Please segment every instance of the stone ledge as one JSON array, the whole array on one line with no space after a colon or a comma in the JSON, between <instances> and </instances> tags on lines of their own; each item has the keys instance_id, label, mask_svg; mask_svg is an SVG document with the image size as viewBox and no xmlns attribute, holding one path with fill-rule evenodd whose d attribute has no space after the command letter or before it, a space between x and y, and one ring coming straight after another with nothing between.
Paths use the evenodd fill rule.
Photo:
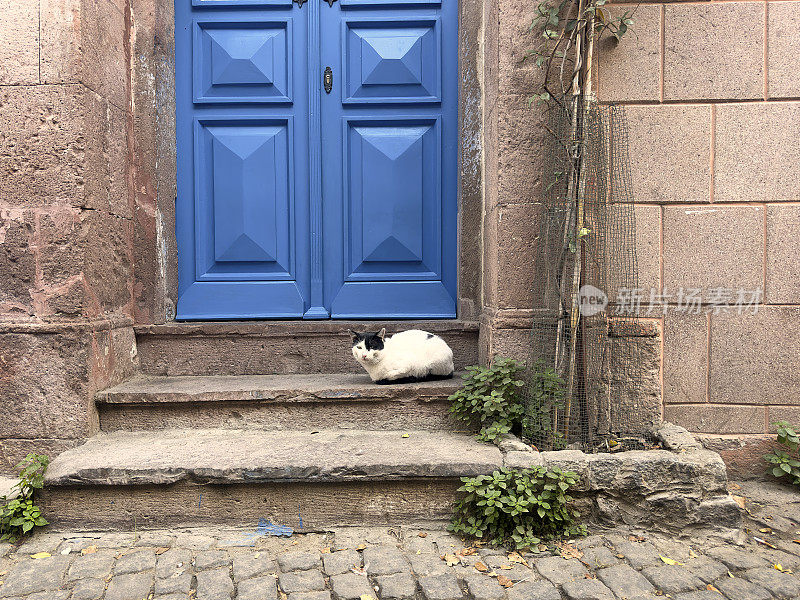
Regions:
<instances>
[{"instance_id":1,"label":"stone ledge","mask_svg":"<svg viewBox=\"0 0 800 600\"><path fill-rule=\"evenodd\" d=\"M289 403L331 401L369 401L373 400L414 401L444 400L461 387L462 381L458 373L452 379L399 385L380 385L372 383L366 374L310 374L306 375L181 376L140 376L122 384L97 393L95 401L105 404L193 403L198 402L255 402L264 401Z\"/></svg>"},{"instance_id":2,"label":"stone ledge","mask_svg":"<svg viewBox=\"0 0 800 600\"><path fill-rule=\"evenodd\" d=\"M379 328L386 327L388 333L415 328L437 333L458 332L477 333L479 328L478 321L453 320L381 321L276 321L177 322L155 325L135 326L136 335L173 336L183 335L198 336L276 336L348 334L349 329Z\"/></svg>"},{"instance_id":3,"label":"stone ledge","mask_svg":"<svg viewBox=\"0 0 800 600\"><path fill-rule=\"evenodd\" d=\"M728 492L726 467L719 454L703 448L687 430L665 422L653 433L667 449L659 450L588 454L577 450L538 452L519 441L516 445L506 437L497 443L504 454L504 467L521 468L541 465L550 468L554 467L578 473L579 483L574 491L577 503L588 509L595 520L607 525L626 524L668 531L682 530L687 528L710 529L726 532L741 526L741 510Z\"/></svg>"},{"instance_id":4,"label":"stone ledge","mask_svg":"<svg viewBox=\"0 0 800 600\"><path fill-rule=\"evenodd\" d=\"M96 435L81 446L62 453L51 464L46 475L46 488L77 485L113 486L160 485L184 481L203 484L225 484L281 482L336 482L366 480L397 480L419 478L454 478L489 473L502 466L502 454L495 446L478 442L473 436L446 432L337 430L307 431L267 431L175 429L155 432L122 432Z\"/></svg>"}]
</instances>

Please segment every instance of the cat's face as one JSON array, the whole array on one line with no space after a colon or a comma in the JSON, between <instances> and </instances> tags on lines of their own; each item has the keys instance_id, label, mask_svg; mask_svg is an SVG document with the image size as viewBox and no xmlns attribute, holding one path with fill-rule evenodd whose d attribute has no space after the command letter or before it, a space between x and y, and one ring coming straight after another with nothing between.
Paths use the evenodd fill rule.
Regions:
<instances>
[{"instance_id":1,"label":"cat's face","mask_svg":"<svg viewBox=\"0 0 800 600\"><path fill-rule=\"evenodd\" d=\"M353 344L352 349L353 356L358 362L363 363L375 364L381 361L384 348L385 328L376 333L368 332L363 333L351 331Z\"/></svg>"}]
</instances>

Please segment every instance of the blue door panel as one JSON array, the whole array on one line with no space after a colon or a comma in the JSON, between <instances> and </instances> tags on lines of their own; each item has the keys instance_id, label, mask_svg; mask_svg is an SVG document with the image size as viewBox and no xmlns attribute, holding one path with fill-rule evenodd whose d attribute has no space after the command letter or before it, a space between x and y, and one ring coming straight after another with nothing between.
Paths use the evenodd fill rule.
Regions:
<instances>
[{"instance_id":1,"label":"blue door panel","mask_svg":"<svg viewBox=\"0 0 800 600\"><path fill-rule=\"evenodd\" d=\"M178 319L321 318L453 318L456 312L457 0L340 0L331 6L321 0L308 0L300 5L289 0L176 0L176 74L178 173L176 221L179 255ZM323 90L323 71L330 74L331 91Z\"/></svg>"},{"instance_id":2,"label":"blue door panel","mask_svg":"<svg viewBox=\"0 0 800 600\"><path fill-rule=\"evenodd\" d=\"M308 168L309 150L307 62L308 16L289 0L176 0L176 87L178 159L178 196L176 204L176 227L179 255L179 292L177 319L301 318L310 304Z\"/></svg>"},{"instance_id":3,"label":"blue door panel","mask_svg":"<svg viewBox=\"0 0 800 600\"><path fill-rule=\"evenodd\" d=\"M234 119L218 120L205 118L195 123L195 170L197 197L196 211L197 251L196 281L237 280L293 279L294 261L292 246L294 226L293 175L291 144L292 119Z\"/></svg>"},{"instance_id":4,"label":"blue door panel","mask_svg":"<svg viewBox=\"0 0 800 600\"><path fill-rule=\"evenodd\" d=\"M262 19L254 21L225 22L201 20L195 22L193 53L195 57L193 78L194 102L274 103L292 102L292 19L277 21L266 21Z\"/></svg>"},{"instance_id":5,"label":"blue door panel","mask_svg":"<svg viewBox=\"0 0 800 600\"><path fill-rule=\"evenodd\" d=\"M344 197L349 226L345 230L345 243L349 250L349 266L345 281L390 281L438 279L441 268L441 178L440 159L441 145L438 119L367 119L354 120L346 119L344 132L346 147L344 182Z\"/></svg>"},{"instance_id":6,"label":"blue door panel","mask_svg":"<svg viewBox=\"0 0 800 600\"><path fill-rule=\"evenodd\" d=\"M341 0L329 10L323 7L321 44L323 61L333 56L334 88L322 98L322 125L325 268L325 297L333 318L452 318L456 316L456 281L457 33L457 0L433 2L370 0Z\"/></svg>"},{"instance_id":7,"label":"blue door panel","mask_svg":"<svg viewBox=\"0 0 800 600\"><path fill-rule=\"evenodd\" d=\"M347 18L343 20L344 58L344 104L367 103L418 103L441 102L441 32L438 18L415 21L408 19L381 19Z\"/></svg>"}]
</instances>

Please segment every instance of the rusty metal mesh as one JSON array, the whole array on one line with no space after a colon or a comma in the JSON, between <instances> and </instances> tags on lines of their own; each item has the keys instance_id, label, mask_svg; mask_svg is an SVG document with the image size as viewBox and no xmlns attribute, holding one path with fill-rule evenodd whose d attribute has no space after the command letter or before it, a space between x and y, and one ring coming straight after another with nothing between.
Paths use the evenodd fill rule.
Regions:
<instances>
[{"instance_id":1,"label":"rusty metal mesh","mask_svg":"<svg viewBox=\"0 0 800 600\"><path fill-rule=\"evenodd\" d=\"M627 132L624 107L595 105L579 110L577 122L570 119L570 111L556 104L545 113L546 153L538 236L536 242L533 317L524 393L526 412L522 435L541 450L569 448L596 449L611 436L637 432L641 419L636 413L644 393L641 383L642 344L637 342L645 333L635 312L625 302L627 290L638 290L637 277L635 218L627 155Z\"/></svg>"}]
</instances>

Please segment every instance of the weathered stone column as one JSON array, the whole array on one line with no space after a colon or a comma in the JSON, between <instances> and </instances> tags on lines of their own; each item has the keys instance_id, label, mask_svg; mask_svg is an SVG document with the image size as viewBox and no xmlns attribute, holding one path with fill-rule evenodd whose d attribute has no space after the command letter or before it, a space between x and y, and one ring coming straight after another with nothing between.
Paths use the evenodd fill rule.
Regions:
<instances>
[{"instance_id":1,"label":"weathered stone column","mask_svg":"<svg viewBox=\"0 0 800 600\"><path fill-rule=\"evenodd\" d=\"M119 0L48 0L19 2L0 0L0 193L0 421L0 469L7 470L30 450L55 454L93 432L98 425L91 398L95 390L115 382L132 371L136 358L132 324L132 218L128 161L130 121L126 40L126 2Z\"/></svg>"}]
</instances>

